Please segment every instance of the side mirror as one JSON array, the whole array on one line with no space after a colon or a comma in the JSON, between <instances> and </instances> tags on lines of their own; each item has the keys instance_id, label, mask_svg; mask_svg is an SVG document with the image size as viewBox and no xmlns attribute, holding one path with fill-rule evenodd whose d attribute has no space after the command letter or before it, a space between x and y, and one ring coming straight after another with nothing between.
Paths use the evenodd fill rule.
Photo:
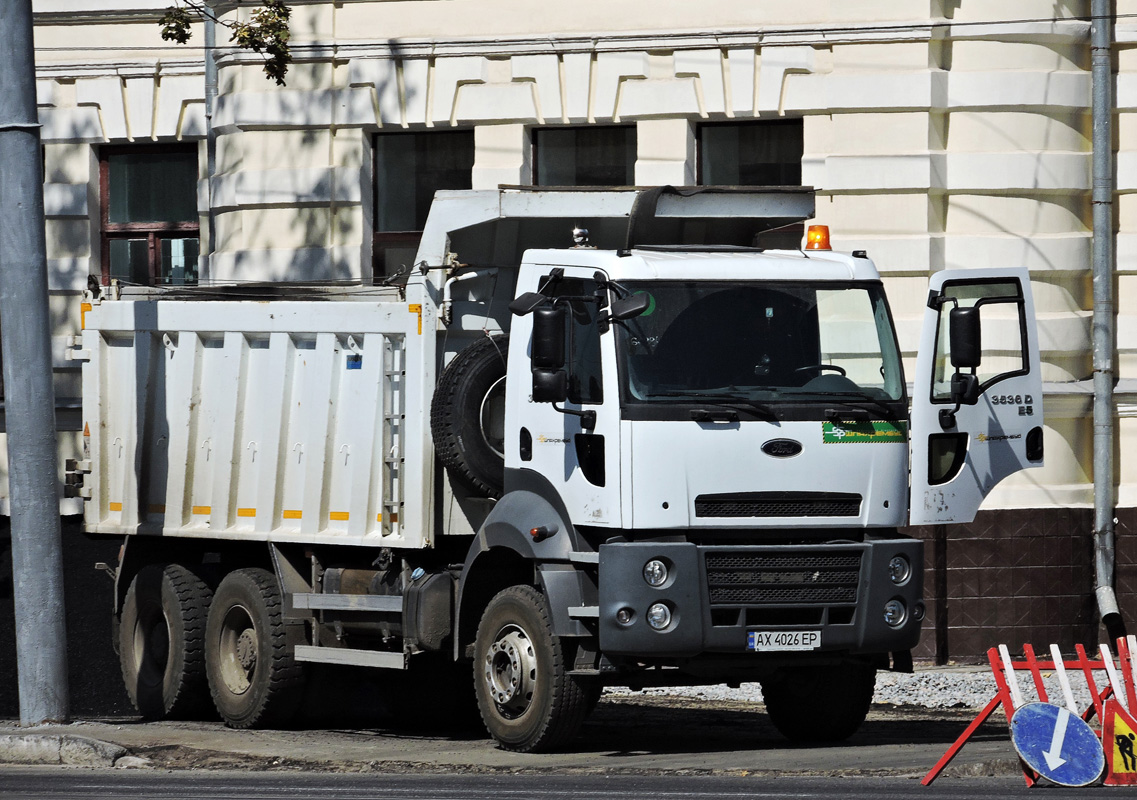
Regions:
<instances>
[{"instance_id":1,"label":"side mirror","mask_svg":"<svg viewBox=\"0 0 1137 800\"><path fill-rule=\"evenodd\" d=\"M633 318L638 316L649 308L651 301L651 297L645 291L625 297L616 299L611 302L609 318L613 320L624 320Z\"/></svg>"},{"instance_id":2,"label":"side mirror","mask_svg":"<svg viewBox=\"0 0 1137 800\"><path fill-rule=\"evenodd\" d=\"M534 310L531 356L533 369L558 371L565 365L565 339L566 317L565 306L543 306Z\"/></svg>"},{"instance_id":3,"label":"side mirror","mask_svg":"<svg viewBox=\"0 0 1137 800\"><path fill-rule=\"evenodd\" d=\"M978 378L975 374L957 372L953 375L951 383L951 401L959 405L974 405L978 402L979 394L979 383Z\"/></svg>"},{"instance_id":4,"label":"side mirror","mask_svg":"<svg viewBox=\"0 0 1137 800\"><path fill-rule=\"evenodd\" d=\"M532 373L532 396L533 402L542 403L562 403L566 400L568 392L567 379L567 373L562 369L549 369L533 368Z\"/></svg>"},{"instance_id":5,"label":"side mirror","mask_svg":"<svg viewBox=\"0 0 1137 800\"><path fill-rule=\"evenodd\" d=\"M510 302L508 308L513 315L522 316L529 314L542 304L548 299L545 295L537 292L525 292Z\"/></svg>"},{"instance_id":6,"label":"side mirror","mask_svg":"<svg viewBox=\"0 0 1137 800\"><path fill-rule=\"evenodd\" d=\"M974 369L980 365L982 348L981 343L980 312L979 307L954 307L949 314L949 335L951 364L957 369Z\"/></svg>"}]
</instances>

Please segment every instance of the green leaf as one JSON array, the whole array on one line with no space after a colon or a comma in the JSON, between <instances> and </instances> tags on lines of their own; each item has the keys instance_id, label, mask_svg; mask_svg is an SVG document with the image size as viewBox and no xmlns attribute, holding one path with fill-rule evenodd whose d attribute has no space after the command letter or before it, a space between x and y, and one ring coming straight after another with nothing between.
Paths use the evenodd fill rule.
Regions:
<instances>
[{"instance_id":1,"label":"green leaf","mask_svg":"<svg viewBox=\"0 0 1137 800\"><path fill-rule=\"evenodd\" d=\"M168 8L160 21L162 39L184 45L191 36L190 28L195 16L199 19L209 16L231 30L231 41L239 47L253 51L264 57L264 71L267 77L274 80L277 85L285 85L285 78L292 60L289 44L290 36L289 24L291 11L284 0L261 0L261 7L253 11L249 22L233 22L216 18L203 0L176 0L178 4Z\"/></svg>"},{"instance_id":2,"label":"green leaf","mask_svg":"<svg viewBox=\"0 0 1137 800\"><path fill-rule=\"evenodd\" d=\"M166 41L174 41L180 44L184 44L191 38L191 17L187 10L176 6L168 7L159 23L161 28L161 38Z\"/></svg>"}]
</instances>

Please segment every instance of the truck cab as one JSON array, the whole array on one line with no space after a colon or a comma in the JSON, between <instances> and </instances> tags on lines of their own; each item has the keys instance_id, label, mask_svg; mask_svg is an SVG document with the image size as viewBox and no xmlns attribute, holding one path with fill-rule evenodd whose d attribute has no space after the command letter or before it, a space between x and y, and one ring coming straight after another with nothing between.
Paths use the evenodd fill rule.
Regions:
<instances>
[{"instance_id":1,"label":"truck cab","mask_svg":"<svg viewBox=\"0 0 1137 800\"><path fill-rule=\"evenodd\" d=\"M548 298L540 307L514 321L509 363L531 363L531 370L509 370L506 397L506 487L540 485L564 505L572 525L599 553L598 612L601 650L607 654L685 656L802 650L882 654L914 647L923 617L920 542L897 535L907 516L907 398L896 336L881 282L870 260L821 251L767 252L741 248L695 250L663 247L625 251L530 251L520 271L519 290ZM615 309L635 303L626 319ZM651 562L652 581L640 575Z\"/></svg>"}]
</instances>

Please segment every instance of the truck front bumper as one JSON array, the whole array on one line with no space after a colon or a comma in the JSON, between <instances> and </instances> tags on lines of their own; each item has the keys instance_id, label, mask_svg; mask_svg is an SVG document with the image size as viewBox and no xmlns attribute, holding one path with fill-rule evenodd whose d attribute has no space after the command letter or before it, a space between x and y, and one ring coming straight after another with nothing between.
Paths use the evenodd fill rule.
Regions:
<instances>
[{"instance_id":1,"label":"truck front bumper","mask_svg":"<svg viewBox=\"0 0 1137 800\"><path fill-rule=\"evenodd\" d=\"M780 652L784 655L840 651L855 654L874 654L909 650L917 644L924 612L922 593L923 543L917 540L898 538L834 544L737 546L702 546L689 543L611 543L599 547L599 635L601 651L610 655L687 658L709 653ZM645 564L660 561L667 576L654 587L645 579ZM898 556L908 564L907 574L889 566ZM658 581L661 569L654 564L654 579Z\"/></svg>"}]
</instances>

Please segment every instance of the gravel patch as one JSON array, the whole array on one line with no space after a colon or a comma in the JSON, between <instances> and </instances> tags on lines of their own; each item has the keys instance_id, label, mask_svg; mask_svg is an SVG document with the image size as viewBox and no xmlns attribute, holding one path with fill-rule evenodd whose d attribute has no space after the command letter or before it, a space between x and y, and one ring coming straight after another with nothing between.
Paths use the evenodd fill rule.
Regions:
<instances>
[{"instance_id":1,"label":"gravel patch","mask_svg":"<svg viewBox=\"0 0 1137 800\"><path fill-rule=\"evenodd\" d=\"M917 668L913 674L878 672L873 703L934 709L982 709L995 695L997 688L989 667ZM642 695L647 696L668 696L749 703L762 703L760 683L744 683L736 689L722 685L682 687L650 688L635 692L621 687L608 687L604 693L616 696ZM1091 698L1082 672L1068 671L1074 700L1080 710L1089 706ZM1052 671L1043 672L1044 685L1051 701L1061 703L1063 698L1058 677ZM1030 673L1016 671L1020 689L1027 702L1038 699ZM1098 686L1104 685L1107 679L1102 671L1094 675Z\"/></svg>"}]
</instances>

